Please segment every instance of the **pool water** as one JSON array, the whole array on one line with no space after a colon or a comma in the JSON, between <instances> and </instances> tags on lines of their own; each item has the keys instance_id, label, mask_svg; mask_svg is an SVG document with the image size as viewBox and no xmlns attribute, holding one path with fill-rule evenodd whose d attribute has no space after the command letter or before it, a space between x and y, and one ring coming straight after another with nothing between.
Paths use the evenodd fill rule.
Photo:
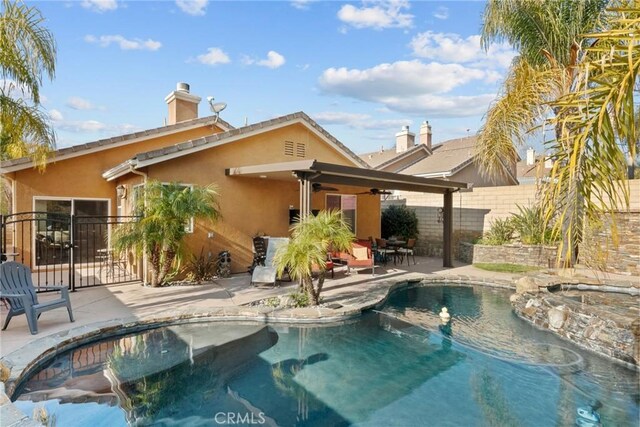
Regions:
<instances>
[{"instance_id":1,"label":"pool water","mask_svg":"<svg viewBox=\"0 0 640 427\"><path fill-rule=\"evenodd\" d=\"M43 406L59 426L108 426L131 425L188 426L223 425L343 426L526 426L577 425L577 408L595 404L604 426L638 426L640 398L638 373L586 352L515 317L508 301L509 291L476 287L429 286L395 292L381 311L368 313L356 320L328 326L269 326L250 324L192 324L162 328L87 345L58 356L22 385L16 405L28 414ZM443 306L447 306L453 320L444 326L437 315Z\"/></svg>"}]
</instances>

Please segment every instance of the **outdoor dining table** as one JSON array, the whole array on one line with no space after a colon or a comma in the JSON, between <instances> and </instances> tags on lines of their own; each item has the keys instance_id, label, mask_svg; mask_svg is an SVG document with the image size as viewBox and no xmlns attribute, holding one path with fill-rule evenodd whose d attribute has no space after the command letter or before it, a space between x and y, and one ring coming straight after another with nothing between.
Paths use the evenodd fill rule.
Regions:
<instances>
[{"instance_id":1,"label":"outdoor dining table","mask_svg":"<svg viewBox=\"0 0 640 427\"><path fill-rule=\"evenodd\" d=\"M394 266L396 263L396 258L399 254L396 249L399 249L405 246L407 242L403 240L386 240L386 246L391 249L395 249L395 253L393 254L394 262Z\"/></svg>"}]
</instances>

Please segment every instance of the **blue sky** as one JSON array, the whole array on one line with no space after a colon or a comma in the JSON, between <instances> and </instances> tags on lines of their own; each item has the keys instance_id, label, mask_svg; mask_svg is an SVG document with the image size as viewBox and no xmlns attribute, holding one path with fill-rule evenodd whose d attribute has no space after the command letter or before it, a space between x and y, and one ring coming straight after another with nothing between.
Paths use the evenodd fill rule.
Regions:
<instances>
[{"instance_id":1,"label":"blue sky","mask_svg":"<svg viewBox=\"0 0 640 427\"><path fill-rule=\"evenodd\" d=\"M80 0L74 1L28 2L41 10L58 43L57 77L43 86L44 104L57 131L59 148L162 125L168 111L164 99L180 80L191 84L191 92L204 98L211 95L229 105L220 116L234 126L260 121L302 110L357 153L393 146L395 133L406 123L416 132L424 119L432 123L434 143L476 132L488 105L498 91L514 52L507 45L496 45L487 53L478 46L483 2L330 1L148 1ZM200 105L200 116L209 114L205 100Z\"/></svg>"}]
</instances>

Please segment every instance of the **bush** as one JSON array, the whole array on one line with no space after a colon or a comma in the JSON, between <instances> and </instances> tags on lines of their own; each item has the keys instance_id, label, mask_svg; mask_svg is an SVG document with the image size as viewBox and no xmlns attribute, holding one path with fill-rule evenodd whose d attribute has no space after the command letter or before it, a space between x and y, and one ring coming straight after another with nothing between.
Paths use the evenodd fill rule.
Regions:
<instances>
[{"instance_id":1,"label":"bush","mask_svg":"<svg viewBox=\"0 0 640 427\"><path fill-rule=\"evenodd\" d=\"M405 205L391 205L381 213L381 233L383 238L388 238L392 236L397 236L406 239L415 238L419 235L418 226L418 220L415 211L406 207Z\"/></svg>"},{"instance_id":2,"label":"bush","mask_svg":"<svg viewBox=\"0 0 640 427\"><path fill-rule=\"evenodd\" d=\"M309 295L305 292L297 292L289 295L290 297L290 304L294 307L298 308L299 307L306 307L310 305L310 300Z\"/></svg>"},{"instance_id":3,"label":"bush","mask_svg":"<svg viewBox=\"0 0 640 427\"><path fill-rule=\"evenodd\" d=\"M187 266L187 278L192 281L194 281L199 284L204 281L212 279L216 273L217 269L217 260L212 257L210 253L205 256L204 253L204 248L202 248L199 257L193 254L189 260Z\"/></svg>"},{"instance_id":4,"label":"bush","mask_svg":"<svg viewBox=\"0 0 640 427\"><path fill-rule=\"evenodd\" d=\"M550 224L545 224L543 217L543 212L542 208L538 206L528 207L524 207L517 205L519 212L512 215L512 220L515 230L518 234L521 242L525 244L533 245L550 243L556 241L558 236L553 231Z\"/></svg>"},{"instance_id":5,"label":"bush","mask_svg":"<svg viewBox=\"0 0 640 427\"><path fill-rule=\"evenodd\" d=\"M511 218L499 219L492 220L490 229L479 242L480 244L491 245L503 245L512 241L515 230L513 222Z\"/></svg>"}]
</instances>

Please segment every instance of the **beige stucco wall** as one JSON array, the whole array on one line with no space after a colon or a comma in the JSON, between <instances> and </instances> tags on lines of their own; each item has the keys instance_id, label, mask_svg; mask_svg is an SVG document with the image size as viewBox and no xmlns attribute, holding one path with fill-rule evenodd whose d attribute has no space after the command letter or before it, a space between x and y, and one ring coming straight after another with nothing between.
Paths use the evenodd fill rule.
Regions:
<instances>
[{"instance_id":1,"label":"beige stucco wall","mask_svg":"<svg viewBox=\"0 0 640 427\"><path fill-rule=\"evenodd\" d=\"M508 186L513 185L511 180L510 180L505 177L498 177L492 180L492 179L484 176L480 173L480 169L478 165L474 163L472 163L451 176L449 179L452 181L460 182L473 183L473 188L484 187Z\"/></svg>"},{"instance_id":2,"label":"beige stucco wall","mask_svg":"<svg viewBox=\"0 0 640 427\"><path fill-rule=\"evenodd\" d=\"M284 142L289 141L306 143L306 159L315 159L325 162L354 166L354 164L302 125L294 124L289 126L147 167L148 178L165 182L174 181L189 184L207 185L213 183L218 186L220 206L223 219L216 224L197 223L193 234L188 237L187 244L191 252L200 253L201 247L215 255L224 248L231 251L233 263L231 268L235 272L245 271L252 259L252 237L256 235L289 236L289 206L299 209L299 193L298 182L291 177L288 181L272 179L251 178L225 175L225 168L301 160L300 157L284 156ZM380 209L379 196L359 195L357 201L356 233L358 237L380 236ZM319 192L312 195L312 209L325 209L326 192ZM330 185L340 190L334 193L353 194L367 190L362 188ZM211 230L215 236L209 240L207 236Z\"/></svg>"},{"instance_id":3,"label":"beige stucco wall","mask_svg":"<svg viewBox=\"0 0 640 427\"><path fill-rule=\"evenodd\" d=\"M534 203L537 189L536 184L525 184L527 185L474 188L470 191L461 191L453 194L453 227L455 237L465 239L474 236L479 236L489 229L492 221L499 218L506 218L512 213L518 212L518 205L525 207L530 206ZM435 194L401 192L397 200L383 202L382 207L392 203L403 203L415 210L418 217L420 235L418 241L418 247L424 250L429 242L441 242L443 233L442 223L438 223L438 208L443 207L443 196ZM640 180L633 180L629 182L630 188L630 211L640 212Z\"/></svg>"}]
</instances>

